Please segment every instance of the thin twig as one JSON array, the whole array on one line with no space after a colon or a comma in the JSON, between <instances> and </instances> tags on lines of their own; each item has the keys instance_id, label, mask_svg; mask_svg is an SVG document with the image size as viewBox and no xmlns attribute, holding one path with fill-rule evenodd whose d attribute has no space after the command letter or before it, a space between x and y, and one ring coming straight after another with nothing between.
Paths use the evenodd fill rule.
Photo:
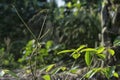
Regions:
<instances>
[{"instance_id":1,"label":"thin twig","mask_svg":"<svg viewBox=\"0 0 120 80\"><path fill-rule=\"evenodd\" d=\"M47 15L46 15L43 22L39 35L38 36L38 40L40 38L43 30L43 28L45 24L47 17Z\"/></svg>"},{"instance_id":2,"label":"thin twig","mask_svg":"<svg viewBox=\"0 0 120 80\"><path fill-rule=\"evenodd\" d=\"M39 40L42 39L46 34L47 36L47 34L50 30L49 29L39 38Z\"/></svg>"},{"instance_id":3,"label":"thin twig","mask_svg":"<svg viewBox=\"0 0 120 80\"><path fill-rule=\"evenodd\" d=\"M16 12L18 16L27 29L31 34L36 41L36 37L30 29L23 19L14 5L12 5Z\"/></svg>"}]
</instances>

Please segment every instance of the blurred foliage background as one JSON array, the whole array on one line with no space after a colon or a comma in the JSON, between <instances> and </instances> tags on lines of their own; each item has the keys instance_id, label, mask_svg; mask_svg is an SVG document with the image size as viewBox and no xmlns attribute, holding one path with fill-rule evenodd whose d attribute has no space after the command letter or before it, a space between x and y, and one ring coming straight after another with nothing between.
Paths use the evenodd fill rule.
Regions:
<instances>
[{"instance_id":1,"label":"blurred foliage background","mask_svg":"<svg viewBox=\"0 0 120 80\"><path fill-rule=\"evenodd\" d=\"M24 62L29 54L32 52L28 52L28 54L23 53L26 51L26 52L31 50L31 45L30 41L34 40L32 36L21 21L16 13L16 12L12 5L14 5L21 16L26 23L32 31L37 38L45 19L45 22L45 24L42 31L42 35L48 31L49 29L49 32L39 42L43 44L40 52L44 54L37 59L43 64L47 64L54 63L60 60L68 60L68 58L64 55L65 56L62 55L58 57L56 53L61 50L63 49L67 49L76 48L80 46L78 45L86 44L90 47L94 47L99 45L100 41L99 42L98 34L101 33L101 28L100 13L102 4L102 0L62 0L64 3L64 5L60 6L57 5L61 3L57 3L58 0L0 0L0 52L1 56L0 61L1 59L2 64L0 64L1 67L7 67L11 68L20 66L19 63L26 64L27 60L26 62ZM46 16L47 15L46 21L45 18ZM50 58L48 60L47 56L48 57ZM28 48L30 49L26 49L26 47ZM44 58L44 62L42 58Z\"/></svg>"}]
</instances>

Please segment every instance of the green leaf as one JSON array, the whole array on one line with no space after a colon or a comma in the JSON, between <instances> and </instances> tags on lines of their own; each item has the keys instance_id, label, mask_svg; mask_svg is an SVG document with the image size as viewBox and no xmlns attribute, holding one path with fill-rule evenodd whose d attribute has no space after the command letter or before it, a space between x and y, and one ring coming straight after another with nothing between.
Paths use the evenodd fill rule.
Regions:
<instances>
[{"instance_id":1,"label":"green leaf","mask_svg":"<svg viewBox=\"0 0 120 80\"><path fill-rule=\"evenodd\" d=\"M105 59L106 57L106 55L104 54L97 54L97 57L98 55L101 59Z\"/></svg>"},{"instance_id":2,"label":"green leaf","mask_svg":"<svg viewBox=\"0 0 120 80\"><path fill-rule=\"evenodd\" d=\"M26 46L29 47L31 47L35 42L34 38L33 40L30 40L27 44Z\"/></svg>"},{"instance_id":3,"label":"green leaf","mask_svg":"<svg viewBox=\"0 0 120 80\"><path fill-rule=\"evenodd\" d=\"M46 46L47 50L48 49L53 45L53 41L47 41Z\"/></svg>"},{"instance_id":4,"label":"green leaf","mask_svg":"<svg viewBox=\"0 0 120 80\"><path fill-rule=\"evenodd\" d=\"M80 56L80 54L78 53L76 53L71 56L75 59L78 59Z\"/></svg>"},{"instance_id":5,"label":"green leaf","mask_svg":"<svg viewBox=\"0 0 120 80\"><path fill-rule=\"evenodd\" d=\"M76 74L79 69L72 69L71 68L70 73Z\"/></svg>"},{"instance_id":6,"label":"green leaf","mask_svg":"<svg viewBox=\"0 0 120 80\"><path fill-rule=\"evenodd\" d=\"M57 53L58 54L65 53L69 53L75 51L75 49L70 49L72 50L64 50Z\"/></svg>"},{"instance_id":7,"label":"green leaf","mask_svg":"<svg viewBox=\"0 0 120 80\"><path fill-rule=\"evenodd\" d=\"M80 51L82 52L86 52L87 51L92 52L90 51L94 52L97 52L97 50L93 48L87 48Z\"/></svg>"},{"instance_id":8,"label":"green leaf","mask_svg":"<svg viewBox=\"0 0 120 80\"><path fill-rule=\"evenodd\" d=\"M105 47L100 47L97 49L97 53L102 53L105 49Z\"/></svg>"},{"instance_id":9,"label":"green leaf","mask_svg":"<svg viewBox=\"0 0 120 80\"><path fill-rule=\"evenodd\" d=\"M48 53L47 49L43 48L42 47L39 51L39 52L41 55L42 56L47 56L48 54Z\"/></svg>"},{"instance_id":10,"label":"green leaf","mask_svg":"<svg viewBox=\"0 0 120 80\"><path fill-rule=\"evenodd\" d=\"M115 54L114 50L110 49L108 49L108 52L113 56Z\"/></svg>"},{"instance_id":11,"label":"green leaf","mask_svg":"<svg viewBox=\"0 0 120 80\"><path fill-rule=\"evenodd\" d=\"M114 72L113 75L114 77L119 78L119 74L116 72Z\"/></svg>"},{"instance_id":12,"label":"green leaf","mask_svg":"<svg viewBox=\"0 0 120 80\"><path fill-rule=\"evenodd\" d=\"M72 55L79 52L80 50L86 47L86 45L81 45L77 50L73 50L75 51L70 55Z\"/></svg>"},{"instance_id":13,"label":"green leaf","mask_svg":"<svg viewBox=\"0 0 120 80\"><path fill-rule=\"evenodd\" d=\"M79 8L81 7L81 4L79 3L80 4L76 3L72 6Z\"/></svg>"},{"instance_id":14,"label":"green leaf","mask_svg":"<svg viewBox=\"0 0 120 80\"><path fill-rule=\"evenodd\" d=\"M66 67L61 67L61 70L64 71L66 70Z\"/></svg>"},{"instance_id":15,"label":"green leaf","mask_svg":"<svg viewBox=\"0 0 120 80\"><path fill-rule=\"evenodd\" d=\"M67 5L68 8L71 8L72 6L71 2L68 2Z\"/></svg>"},{"instance_id":16,"label":"green leaf","mask_svg":"<svg viewBox=\"0 0 120 80\"><path fill-rule=\"evenodd\" d=\"M45 80L51 80L50 75L47 74L41 77Z\"/></svg>"},{"instance_id":17,"label":"green leaf","mask_svg":"<svg viewBox=\"0 0 120 80\"><path fill-rule=\"evenodd\" d=\"M114 40L114 44L113 42L114 46L120 46L120 40L116 40L115 42Z\"/></svg>"},{"instance_id":18,"label":"green leaf","mask_svg":"<svg viewBox=\"0 0 120 80\"><path fill-rule=\"evenodd\" d=\"M56 64L52 64L48 66L46 70L46 72L49 72L55 65Z\"/></svg>"},{"instance_id":19,"label":"green leaf","mask_svg":"<svg viewBox=\"0 0 120 80\"><path fill-rule=\"evenodd\" d=\"M118 37L114 40L113 45L116 46L120 46L120 36L116 36Z\"/></svg>"},{"instance_id":20,"label":"green leaf","mask_svg":"<svg viewBox=\"0 0 120 80\"><path fill-rule=\"evenodd\" d=\"M79 53L75 50L70 56L72 56L74 54Z\"/></svg>"},{"instance_id":21,"label":"green leaf","mask_svg":"<svg viewBox=\"0 0 120 80\"><path fill-rule=\"evenodd\" d=\"M77 52L86 47L86 45L81 45L77 50Z\"/></svg>"},{"instance_id":22,"label":"green leaf","mask_svg":"<svg viewBox=\"0 0 120 80\"><path fill-rule=\"evenodd\" d=\"M0 53L4 53L5 49L3 48L1 48L0 51Z\"/></svg>"},{"instance_id":23,"label":"green leaf","mask_svg":"<svg viewBox=\"0 0 120 80\"><path fill-rule=\"evenodd\" d=\"M88 50L85 54L85 61L88 67L89 66L90 66L92 61L92 57L90 52Z\"/></svg>"},{"instance_id":24,"label":"green leaf","mask_svg":"<svg viewBox=\"0 0 120 80\"><path fill-rule=\"evenodd\" d=\"M115 66L110 66L112 67L108 67L104 68L101 70L103 74L104 75L109 79L112 77L115 71Z\"/></svg>"}]
</instances>

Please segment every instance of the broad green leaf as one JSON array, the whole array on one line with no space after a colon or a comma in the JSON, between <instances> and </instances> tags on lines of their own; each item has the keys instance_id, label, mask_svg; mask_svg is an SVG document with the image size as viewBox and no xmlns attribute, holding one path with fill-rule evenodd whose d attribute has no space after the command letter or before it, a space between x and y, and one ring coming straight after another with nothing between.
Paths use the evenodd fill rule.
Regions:
<instances>
[{"instance_id":1,"label":"broad green leaf","mask_svg":"<svg viewBox=\"0 0 120 80\"><path fill-rule=\"evenodd\" d=\"M108 52L113 56L115 54L114 50L110 49L108 49Z\"/></svg>"},{"instance_id":2,"label":"broad green leaf","mask_svg":"<svg viewBox=\"0 0 120 80\"><path fill-rule=\"evenodd\" d=\"M75 59L78 59L80 56L80 54L78 53L76 53L71 56Z\"/></svg>"},{"instance_id":3,"label":"broad green leaf","mask_svg":"<svg viewBox=\"0 0 120 80\"><path fill-rule=\"evenodd\" d=\"M105 49L105 47L100 47L97 49L97 53L102 53Z\"/></svg>"},{"instance_id":4,"label":"broad green leaf","mask_svg":"<svg viewBox=\"0 0 120 80\"><path fill-rule=\"evenodd\" d=\"M75 49L70 49L72 50L64 50L57 53L58 54L65 53L69 53L75 51Z\"/></svg>"},{"instance_id":5,"label":"broad green leaf","mask_svg":"<svg viewBox=\"0 0 120 80\"><path fill-rule=\"evenodd\" d=\"M89 66L90 66L92 61L92 57L90 52L88 50L85 54L85 61L88 67Z\"/></svg>"},{"instance_id":6,"label":"broad green leaf","mask_svg":"<svg viewBox=\"0 0 120 80\"><path fill-rule=\"evenodd\" d=\"M89 51L90 53L90 51L95 52L97 52L97 50L93 48L87 48L80 51L83 52Z\"/></svg>"},{"instance_id":7,"label":"broad green leaf","mask_svg":"<svg viewBox=\"0 0 120 80\"><path fill-rule=\"evenodd\" d=\"M114 77L119 78L119 74L116 72L114 72L113 75Z\"/></svg>"},{"instance_id":8,"label":"broad green leaf","mask_svg":"<svg viewBox=\"0 0 120 80\"><path fill-rule=\"evenodd\" d=\"M49 72L55 65L56 64L52 64L48 66L46 70L46 72Z\"/></svg>"},{"instance_id":9,"label":"broad green leaf","mask_svg":"<svg viewBox=\"0 0 120 80\"><path fill-rule=\"evenodd\" d=\"M45 80L51 80L50 75L47 74L41 77Z\"/></svg>"}]
</instances>

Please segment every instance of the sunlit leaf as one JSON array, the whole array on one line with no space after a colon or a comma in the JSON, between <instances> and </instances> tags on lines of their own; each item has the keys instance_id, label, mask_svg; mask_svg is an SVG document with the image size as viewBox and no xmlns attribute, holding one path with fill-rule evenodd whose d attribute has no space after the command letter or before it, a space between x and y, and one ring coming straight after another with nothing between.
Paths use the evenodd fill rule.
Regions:
<instances>
[{"instance_id":1,"label":"sunlit leaf","mask_svg":"<svg viewBox=\"0 0 120 80\"><path fill-rule=\"evenodd\" d=\"M75 59L78 59L80 56L80 54L78 53L76 53L71 56Z\"/></svg>"},{"instance_id":2,"label":"sunlit leaf","mask_svg":"<svg viewBox=\"0 0 120 80\"><path fill-rule=\"evenodd\" d=\"M52 64L48 66L46 70L46 72L49 72L55 65L56 64Z\"/></svg>"},{"instance_id":3,"label":"sunlit leaf","mask_svg":"<svg viewBox=\"0 0 120 80\"><path fill-rule=\"evenodd\" d=\"M32 46L35 42L34 38L33 40L30 40L27 44L26 46L28 47Z\"/></svg>"},{"instance_id":4,"label":"sunlit leaf","mask_svg":"<svg viewBox=\"0 0 120 80\"><path fill-rule=\"evenodd\" d=\"M105 49L105 47L100 47L97 49L97 53L102 53Z\"/></svg>"},{"instance_id":5,"label":"sunlit leaf","mask_svg":"<svg viewBox=\"0 0 120 80\"><path fill-rule=\"evenodd\" d=\"M58 54L65 53L69 53L75 51L75 49L70 49L72 50L64 50L57 53Z\"/></svg>"},{"instance_id":6,"label":"sunlit leaf","mask_svg":"<svg viewBox=\"0 0 120 80\"><path fill-rule=\"evenodd\" d=\"M72 6L79 8L81 7L81 6L80 2L79 4L77 3Z\"/></svg>"},{"instance_id":7,"label":"sunlit leaf","mask_svg":"<svg viewBox=\"0 0 120 80\"><path fill-rule=\"evenodd\" d=\"M90 52L87 51L85 54L85 61L88 67L89 66L90 66L92 61L92 57Z\"/></svg>"},{"instance_id":8,"label":"sunlit leaf","mask_svg":"<svg viewBox=\"0 0 120 80\"><path fill-rule=\"evenodd\" d=\"M82 45L76 50L79 51L84 48L86 47L86 45Z\"/></svg>"},{"instance_id":9,"label":"sunlit leaf","mask_svg":"<svg viewBox=\"0 0 120 80\"><path fill-rule=\"evenodd\" d=\"M116 72L114 72L113 75L114 77L119 78L119 74Z\"/></svg>"},{"instance_id":10,"label":"sunlit leaf","mask_svg":"<svg viewBox=\"0 0 120 80\"><path fill-rule=\"evenodd\" d=\"M64 71L66 70L66 67L61 67L61 70Z\"/></svg>"},{"instance_id":11,"label":"sunlit leaf","mask_svg":"<svg viewBox=\"0 0 120 80\"><path fill-rule=\"evenodd\" d=\"M93 48L87 48L80 51L83 52L89 51L90 53L90 51L97 52L97 50Z\"/></svg>"},{"instance_id":12,"label":"sunlit leaf","mask_svg":"<svg viewBox=\"0 0 120 80\"><path fill-rule=\"evenodd\" d=\"M50 75L47 74L41 77L45 80L51 80Z\"/></svg>"},{"instance_id":13,"label":"sunlit leaf","mask_svg":"<svg viewBox=\"0 0 120 80\"><path fill-rule=\"evenodd\" d=\"M71 2L68 2L67 5L67 7L71 8L72 6Z\"/></svg>"},{"instance_id":14,"label":"sunlit leaf","mask_svg":"<svg viewBox=\"0 0 120 80\"><path fill-rule=\"evenodd\" d=\"M74 54L79 53L75 50L71 55L72 56Z\"/></svg>"},{"instance_id":15,"label":"sunlit leaf","mask_svg":"<svg viewBox=\"0 0 120 80\"><path fill-rule=\"evenodd\" d=\"M86 45L81 45L78 49L74 50L74 52L70 55L72 55L79 52L80 50L86 47Z\"/></svg>"},{"instance_id":16,"label":"sunlit leaf","mask_svg":"<svg viewBox=\"0 0 120 80\"><path fill-rule=\"evenodd\" d=\"M108 49L108 52L113 56L115 54L114 50L110 49Z\"/></svg>"}]
</instances>

